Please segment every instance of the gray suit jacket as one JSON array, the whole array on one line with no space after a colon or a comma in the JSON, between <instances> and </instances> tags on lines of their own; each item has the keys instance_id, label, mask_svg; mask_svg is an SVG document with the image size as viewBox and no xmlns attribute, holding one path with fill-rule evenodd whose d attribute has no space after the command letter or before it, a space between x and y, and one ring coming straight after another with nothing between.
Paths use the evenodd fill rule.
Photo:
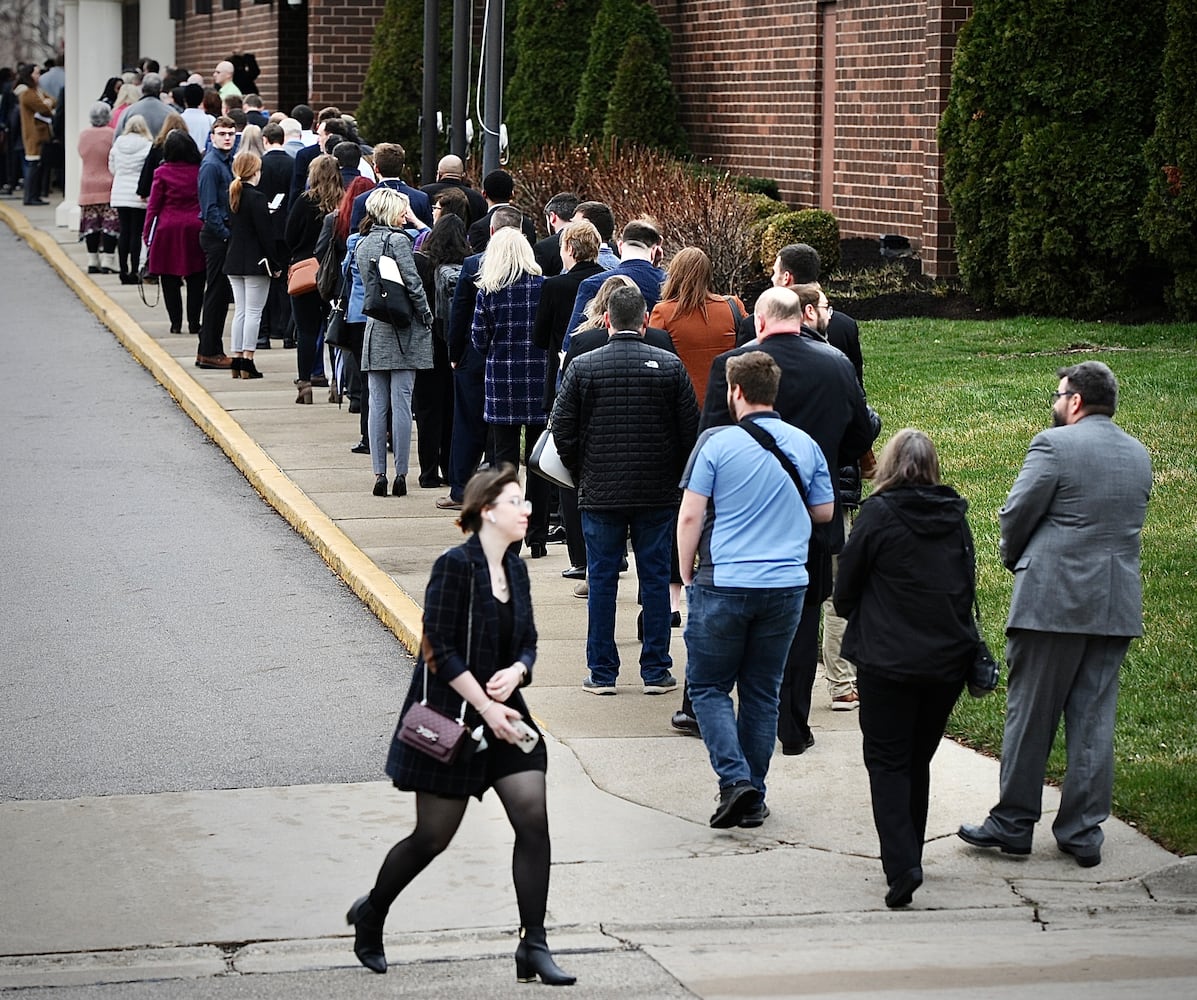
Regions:
<instances>
[{"instance_id":1,"label":"gray suit jacket","mask_svg":"<svg viewBox=\"0 0 1197 1000\"><path fill-rule=\"evenodd\" d=\"M1007 628L1113 636L1142 635L1142 592L1140 570L1140 537L1151 487L1151 462L1145 447L1105 416L1091 415L1070 426L1047 429L1034 437L1019 474L1000 512L1002 561L1016 575Z\"/></svg>"}]
</instances>

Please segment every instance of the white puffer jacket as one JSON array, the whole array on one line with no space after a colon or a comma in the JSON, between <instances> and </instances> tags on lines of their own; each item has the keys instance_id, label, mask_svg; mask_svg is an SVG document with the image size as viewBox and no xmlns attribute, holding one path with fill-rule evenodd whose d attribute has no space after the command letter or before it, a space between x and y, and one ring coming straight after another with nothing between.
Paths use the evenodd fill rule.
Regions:
<instances>
[{"instance_id":1,"label":"white puffer jacket","mask_svg":"<svg viewBox=\"0 0 1197 1000\"><path fill-rule=\"evenodd\" d=\"M115 208L144 208L147 202L137 194L137 187L142 167L152 143L137 133L128 133L118 136L114 141L108 158L109 168L113 178L110 205Z\"/></svg>"}]
</instances>

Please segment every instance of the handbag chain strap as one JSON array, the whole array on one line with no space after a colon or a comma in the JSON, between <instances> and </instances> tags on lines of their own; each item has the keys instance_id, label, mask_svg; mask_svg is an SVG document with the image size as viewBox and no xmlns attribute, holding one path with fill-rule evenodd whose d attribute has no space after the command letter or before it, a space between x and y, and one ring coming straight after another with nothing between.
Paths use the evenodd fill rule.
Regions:
<instances>
[{"instance_id":1,"label":"handbag chain strap","mask_svg":"<svg viewBox=\"0 0 1197 1000\"><path fill-rule=\"evenodd\" d=\"M467 662L471 653L472 644L474 598L474 589L471 582L469 605L469 615L467 625L467 643L466 656ZM421 703L426 706L428 701L428 667L426 663L424 667L423 690L423 697ZM463 698L457 722L464 727L464 720L467 707L467 700Z\"/></svg>"}]
</instances>

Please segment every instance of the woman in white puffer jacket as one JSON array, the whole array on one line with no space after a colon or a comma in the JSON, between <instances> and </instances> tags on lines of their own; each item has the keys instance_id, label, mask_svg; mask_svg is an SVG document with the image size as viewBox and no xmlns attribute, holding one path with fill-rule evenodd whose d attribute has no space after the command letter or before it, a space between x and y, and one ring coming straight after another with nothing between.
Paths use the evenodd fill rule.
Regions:
<instances>
[{"instance_id":1,"label":"woman in white puffer jacket","mask_svg":"<svg viewBox=\"0 0 1197 1000\"><path fill-rule=\"evenodd\" d=\"M136 114L123 123L122 134L114 140L109 156L109 169L113 178L110 204L117 212L120 224L118 251L121 284L138 284L141 250L141 238L145 215L145 201L137 192L138 183L143 165L153 140L143 116Z\"/></svg>"}]
</instances>

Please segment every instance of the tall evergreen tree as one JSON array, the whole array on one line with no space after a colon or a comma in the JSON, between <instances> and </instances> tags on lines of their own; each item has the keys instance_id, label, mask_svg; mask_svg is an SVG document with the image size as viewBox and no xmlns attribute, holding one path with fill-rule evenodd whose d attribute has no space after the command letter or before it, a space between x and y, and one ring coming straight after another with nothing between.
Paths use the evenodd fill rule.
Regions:
<instances>
[{"instance_id":1,"label":"tall evergreen tree","mask_svg":"<svg viewBox=\"0 0 1197 1000\"><path fill-rule=\"evenodd\" d=\"M407 152L409 169L415 172L419 168L421 143L419 124L422 108L423 74L423 0L387 0L375 30L372 55L356 115L362 135L373 142L399 142ZM438 77L439 107L448 116L451 82L451 16L440 17L440 57Z\"/></svg>"},{"instance_id":2,"label":"tall evergreen tree","mask_svg":"<svg viewBox=\"0 0 1197 1000\"><path fill-rule=\"evenodd\" d=\"M628 41L633 35L639 35L647 42L653 62L663 68L665 82L669 83L669 36L650 3L645 0L601 0L589 38L587 61L576 103L572 132L576 141L602 135L608 108L609 95Z\"/></svg>"},{"instance_id":3,"label":"tall evergreen tree","mask_svg":"<svg viewBox=\"0 0 1197 1000\"><path fill-rule=\"evenodd\" d=\"M1170 303L1180 319L1197 319L1197 73L1192 56L1197 50L1197 7L1189 0L1169 0L1167 15L1168 33L1164 56L1162 89L1158 101L1155 131L1145 150L1148 190L1141 218L1141 229L1152 250L1170 269L1173 282L1170 292Z\"/></svg>"},{"instance_id":4,"label":"tall evergreen tree","mask_svg":"<svg viewBox=\"0 0 1197 1000\"><path fill-rule=\"evenodd\" d=\"M629 37L612 85L602 132L604 140L615 139L678 154L686 153L686 137L678 121L677 100L666 70L653 59L653 52L648 42L640 34Z\"/></svg>"},{"instance_id":5,"label":"tall evergreen tree","mask_svg":"<svg viewBox=\"0 0 1197 1000\"><path fill-rule=\"evenodd\" d=\"M507 122L513 150L525 150L569 137L585 63L578 55L580 48L588 41L598 7L598 0L520 0L512 44L516 67L507 92Z\"/></svg>"},{"instance_id":6,"label":"tall evergreen tree","mask_svg":"<svg viewBox=\"0 0 1197 1000\"><path fill-rule=\"evenodd\" d=\"M1160 84L1159 36L1164 0L1144 0L1133 18L1114 0L1049 0L1031 5L1005 0L980 0L959 44L951 95L940 133L945 155L945 183L957 222L961 269L971 292L996 304L1031 312L1092 316L1129 303L1140 289L1148 260L1135 218L1147 187L1141 152L1148 135L1155 90Z\"/></svg>"}]
</instances>

